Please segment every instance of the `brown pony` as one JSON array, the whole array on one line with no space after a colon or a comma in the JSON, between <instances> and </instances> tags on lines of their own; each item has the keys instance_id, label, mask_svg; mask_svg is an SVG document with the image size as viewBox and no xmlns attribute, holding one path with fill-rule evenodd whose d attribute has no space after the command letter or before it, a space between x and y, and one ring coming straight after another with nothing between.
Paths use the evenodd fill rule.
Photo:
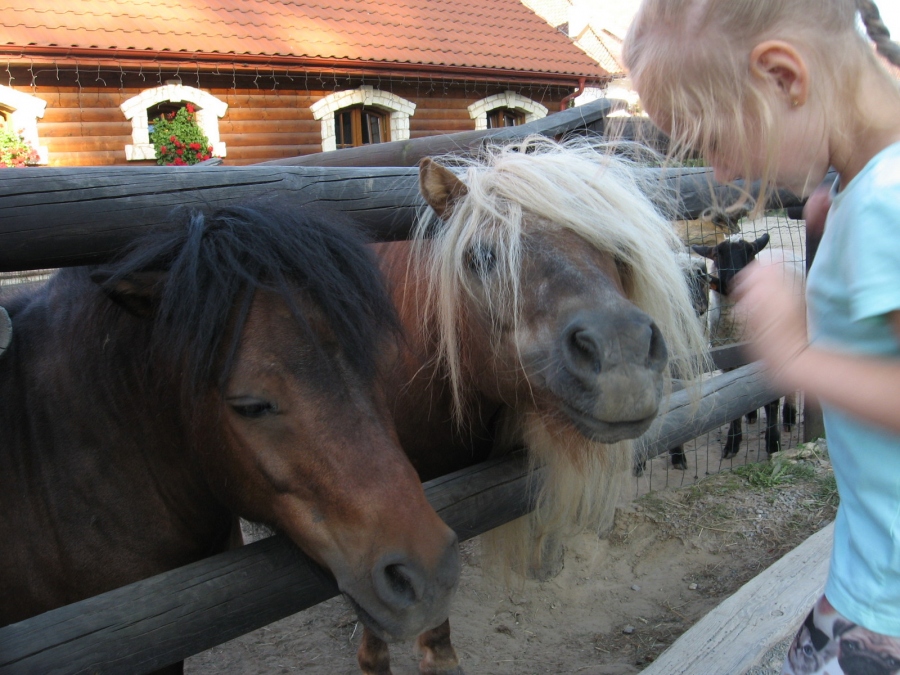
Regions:
<instances>
[{"instance_id":1,"label":"brown pony","mask_svg":"<svg viewBox=\"0 0 900 675\"><path fill-rule=\"evenodd\" d=\"M400 448L381 385L384 365L396 355L396 318L373 259L348 223L336 222L336 215L257 205L223 209L208 216L193 214L180 225L149 236L118 262L104 268L72 268L60 271L44 286L5 303L12 321L12 339L0 362L0 626L223 552L235 538L236 515L276 526L333 575L369 630L385 640L408 639L445 621L458 578L458 541L427 503L418 476Z\"/></svg>"},{"instance_id":2,"label":"brown pony","mask_svg":"<svg viewBox=\"0 0 900 675\"><path fill-rule=\"evenodd\" d=\"M521 571L537 561L544 540L602 527L611 514L631 460L630 441L648 429L669 386L669 356L682 362L679 375L690 381L697 376L705 343L676 254L683 246L644 193L654 186L640 184L640 172L627 162L585 142L563 144L533 137L518 145L490 150L486 160L464 164L465 180L427 158L420 166L420 189L431 210L418 224L415 241L378 245L377 250L405 331L404 349L390 381L390 394L400 442L425 481L515 448L527 448L532 464L546 468L533 515L494 531L505 560ZM418 640L427 653L420 666L422 673L460 673L446 624ZM389 673L387 653L373 636L365 634L359 655L364 672Z\"/></svg>"}]
</instances>

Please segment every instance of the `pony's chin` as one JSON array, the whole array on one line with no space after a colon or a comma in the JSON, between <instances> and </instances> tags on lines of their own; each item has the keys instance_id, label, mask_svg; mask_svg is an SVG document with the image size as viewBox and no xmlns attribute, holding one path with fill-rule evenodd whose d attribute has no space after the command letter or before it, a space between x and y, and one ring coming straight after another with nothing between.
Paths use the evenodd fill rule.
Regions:
<instances>
[{"instance_id":1,"label":"pony's chin","mask_svg":"<svg viewBox=\"0 0 900 675\"><path fill-rule=\"evenodd\" d=\"M613 443L625 440L634 439L646 432L656 417L656 413L643 419L618 422L607 422L585 414L567 405L563 405L561 409L572 426L583 436L594 442L607 443Z\"/></svg>"},{"instance_id":2,"label":"pony's chin","mask_svg":"<svg viewBox=\"0 0 900 675\"><path fill-rule=\"evenodd\" d=\"M443 619L438 621L433 625L415 627L402 625L398 623L389 626L375 618L368 612L349 594L344 593L344 595L362 623L367 628L377 637L386 643L394 643L404 641L408 641L417 637L421 634L441 624Z\"/></svg>"}]
</instances>

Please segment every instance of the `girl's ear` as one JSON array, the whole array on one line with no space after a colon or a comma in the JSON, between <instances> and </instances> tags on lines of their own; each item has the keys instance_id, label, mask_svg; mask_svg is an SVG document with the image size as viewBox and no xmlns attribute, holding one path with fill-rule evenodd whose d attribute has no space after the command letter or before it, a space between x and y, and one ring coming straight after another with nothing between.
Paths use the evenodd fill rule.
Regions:
<instances>
[{"instance_id":1,"label":"girl's ear","mask_svg":"<svg viewBox=\"0 0 900 675\"><path fill-rule=\"evenodd\" d=\"M760 43L750 52L750 68L753 75L773 85L774 89L785 97L789 107L801 106L807 101L809 93L809 71L801 54L790 44L781 40L767 40Z\"/></svg>"}]
</instances>

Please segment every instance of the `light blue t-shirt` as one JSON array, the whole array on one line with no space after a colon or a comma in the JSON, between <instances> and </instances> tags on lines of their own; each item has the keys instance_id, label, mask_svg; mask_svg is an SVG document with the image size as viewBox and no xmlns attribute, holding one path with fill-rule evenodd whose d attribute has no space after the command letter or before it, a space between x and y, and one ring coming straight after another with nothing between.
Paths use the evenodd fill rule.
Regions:
<instances>
[{"instance_id":1,"label":"light blue t-shirt","mask_svg":"<svg viewBox=\"0 0 900 675\"><path fill-rule=\"evenodd\" d=\"M900 341L885 315L900 308L900 142L879 152L841 192L834 195L824 234L808 279L807 294L811 342L817 346L847 353L872 355L900 361ZM830 571L825 593L832 605L847 618L874 632L900 637L900 434L890 433L839 410L823 405L825 429L841 500L836 520ZM896 411L900 417L900 399Z\"/></svg>"}]
</instances>

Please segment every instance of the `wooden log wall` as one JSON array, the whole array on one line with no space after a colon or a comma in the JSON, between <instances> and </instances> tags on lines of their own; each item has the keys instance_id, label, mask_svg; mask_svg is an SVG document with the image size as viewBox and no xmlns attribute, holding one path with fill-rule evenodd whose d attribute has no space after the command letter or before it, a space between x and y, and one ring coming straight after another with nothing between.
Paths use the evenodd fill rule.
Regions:
<instances>
[{"instance_id":1,"label":"wooden log wall","mask_svg":"<svg viewBox=\"0 0 900 675\"><path fill-rule=\"evenodd\" d=\"M11 675L42 672L148 673L337 595L335 582L283 536L273 537L0 629L0 671ZM529 483L526 463L520 453L486 462L425 483L426 496L441 518L465 540L528 513L531 508L531 496L541 477ZM640 440L641 457L656 456L684 437L686 427L694 436L710 431L778 396L762 379L759 364L751 364L706 381L698 404L686 390L672 394L668 412L657 420Z\"/></svg>"},{"instance_id":2,"label":"wooden log wall","mask_svg":"<svg viewBox=\"0 0 900 675\"><path fill-rule=\"evenodd\" d=\"M416 112L410 119L410 138L475 130L475 123L468 114L467 106L492 94L512 90L555 110L571 90L565 87L514 83L440 80L413 75L401 78L348 76L337 72L233 72L222 66L220 73L124 69L118 67L34 66L32 70L12 67L9 74L12 88L48 102L44 116L37 121L40 143L48 148L50 166L154 165L154 161L128 162L125 156L125 146L132 143L132 127L119 108L123 102L176 76L187 86L200 88L228 104L228 111L219 121L220 138L227 146L226 164L232 167L322 151L321 123L313 117L310 106L335 91L354 89L365 83L417 104Z\"/></svg>"}]
</instances>

